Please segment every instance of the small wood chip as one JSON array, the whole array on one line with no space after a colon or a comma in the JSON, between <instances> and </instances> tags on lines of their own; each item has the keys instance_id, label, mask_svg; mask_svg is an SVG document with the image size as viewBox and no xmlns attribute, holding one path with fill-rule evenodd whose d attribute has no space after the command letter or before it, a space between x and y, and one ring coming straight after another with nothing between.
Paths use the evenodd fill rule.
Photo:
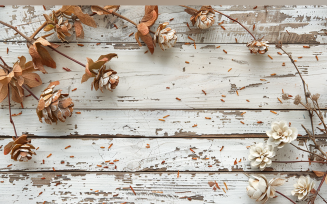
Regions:
<instances>
[{"instance_id":1,"label":"small wood chip","mask_svg":"<svg viewBox=\"0 0 327 204\"><path fill-rule=\"evenodd\" d=\"M164 164L165 162L166 161L162 161L161 164Z\"/></svg>"},{"instance_id":2,"label":"small wood chip","mask_svg":"<svg viewBox=\"0 0 327 204\"><path fill-rule=\"evenodd\" d=\"M148 51L147 49L144 53L144 54L148 53Z\"/></svg>"},{"instance_id":3,"label":"small wood chip","mask_svg":"<svg viewBox=\"0 0 327 204\"><path fill-rule=\"evenodd\" d=\"M252 9L256 9L258 7L256 6Z\"/></svg>"},{"instance_id":4,"label":"small wood chip","mask_svg":"<svg viewBox=\"0 0 327 204\"><path fill-rule=\"evenodd\" d=\"M239 97L239 94L237 90L236 91L236 92Z\"/></svg>"},{"instance_id":5,"label":"small wood chip","mask_svg":"<svg viewBox=\"0 0 327 204\"><path fill-rule=\"evenodd\" d=\"M241 90L246 89L244 88L246 87L242 87L242 88L239 89Z\"/></svg>"},{"instance_id":6,"label":"small wood chip","mask_svg":"<svg viewBox=\"0 0 327 204\"><path fill-rule=\"evenodd\" d=\"M222 97L226 97L226 95L221 95Z\"/></svg>"},{"instance_id":7,"label":"small wood chip","mask_svg":"<svg viewBox=\"0 0 327 204\"><path fill-rule=\"evenodd\" d=\"M284 102L280 101L282 100L277 97L277 98L281 104L282 103Z\"/></svg>"},{"instance_id":8,"label":"small wood chip","mask_svg":"<svg viewBox=\"0 0 327 204\"><path fill-rule=\"evenodd\" d=\"M40 148L38 147L35 149L38 150Z\"/></svg>"},{"instance_id":9,"label":"small wood chip","mask_svg":"<svg viewBox=\"0 0 327 204\"><path fill-rule=\"evenodd\" d=\"M269 55L267 56L271 59L274 59Z\"/></svg>"},{"instance_id":10,"label":"small wood chip","mask_svg":"<svg viewBox=\"0 0 327 204\"><path fill-rule=\"evenodd\" d=\"M74 156L70 156L70 158L74 158Z\"/></svg>"},{"instance_id":11,"label":"small wood chip","mask_svg":"<svg viewBox=\"0 0 327 204\"><path fill-rule=\"evenodd\" d=\"M246 124L242 121L239 121L243 124Z\"/></svg>"},{"instance_id":12,"label":"small wood chip","mask_svg":"<svg viewBox=\"0 0 327 204\"><path fill-rule=\"evenodd\" d=\"M271 76L275 76L276 74L277 73L273 73L272 75L271 73Z\"/></svg>"},{"instance_id":13,"label":"small wood chip","mask_svg":"<svg viewBox=\"0 0 327 204\"><path fill-rule=\"evenodd\" d=\"M220 46L215 47L218 48L220 48Z\"/></svg>"},{"instance_id":14,"label":"small wood chip","mask_svg":"<svg viewBox=\"0 0 327 204\"><path fill-rule=\"evenodd\" d=\"M303 48L310 48L310 46L303 46Z\"/></svg>"},{"instance_id":15,"label":"small wood chip","mask_svg":"<svg viewBox=\"0 0 327 204\"><path fill-rule=\"evenodd\" d=\"M179 178L179 169L178 171L177 178Z\"/></svg>"},{"instance_id":16,"label":"small wood chip","mask_svg":"<svg viewBox=\"0 0 327 204\"><path fill-rule=\"evenodd\" d=\"M220 189L220 188L217 182L215 180L215 184L218 189Z\"/></svg>"},{"instance_id":17,"label":"small wood chip","mask_svg":"<svg viewBox=\"0 0 327 204\"><path fill-rule=\"evenodd\" d=\"M115 24L113 24L116 29L118 29L118 26Z\"/></svg>"},{"instance_id":18,"label":"small wood chip","mask_svg":"<svg viewBox=\"0 0 327 204\"><path fill-rule=\"evenodd\" d=\"M223 150L224 146L222 146L220 150L221 152Z\"/></svg>"},{"instance_id":19,"label":"small wood chip","mask_svg":"<svg viewBox=\"0 0 327 204\"><path fill-rule=\"evenodd\" d=\"M43 164L45 164L45 160L43 160Z\"/></svg>"},{"instance_id":20,"label":"small wood chip","mask_svg":"<svg viewBox=\"0 0 327 204\"><path fill-rule=\"evenodd\" d=\"M68 72L72 71L71 70L71 69L63 67L64 70Z\"/></svg>"},{"instance_id":21,"label":"small wood chip","mask_svg":"<svg viewBox=\"0 0 327 204\"><path fill-rule=\"evenodd\" d=\"M166 87L166 89L170 89L170 87Z\"/></svg>"},{"instance_id":22,"label":"small wood chip","mask_svg":"<svg viewBox=\"0 0 327 204\"><path fill-rule=\"evenodd\" d=\"M223 102L226 102L222 99L219 99Z\"/></svg>"},{"instance_id":23,"label":"small wood chip","mask_svg":"<svg viewBox=\"0 0 327 204\"><path fill-rule=\"evenodd\" d=\"M97 165L97 167L102 167L102 165Z\"/></svg>"},{"instance_id":24,"label":"small wood chip","mask_svg":"<svg viewBox=\"0 0 327 204\"><path fill-rule=\"evenodd\" d=\"M283 61L282 66L285 66L285 62L284 63Z\"/></svg>"},{"instance_id":25,"label":"small wood chip","mask_svg":"<svg viewBox=\"0 0 327 204\"><path fill-rule=\"evenodd\" d=\"M191 147L190 149L194 154L195 152Z\"/></svg>"},{"instance_id":26,"label":"small wood chip","mask_svg":"<svg viewBox=\"0 0 327 204\"><path fill-rule=\"evenodd\" d=\"M73 92L77 90L77 88L75 88L71 91Z\"/></svg>"},{"instance_id":27,"label":"small wood chip","mask_svg":"<svg viewBox=\"0 0 327 204\"><path fill-rule=\"evenodd\" d=\"M211 117L205 117L205 119L209 119L210 121Z\"/></svg>"},{"instance_id":28,"label":"small wood chip","mask_svg":"<svg viewBox=\"0 0 327 204\"><path fill-rule=\"evenodd\" d=\"M319 61L317 54L315 57L316 57L317 61Z\"/></svg>"},{"instance_id":29,"label":"small wood chip","mask_svg":"<svg viewBox=\"0 0 327 204\"><path fill-rule=\"evenodd\" d=\"M53 171L56 171L54 167L52 167Z\"/></svg>"},{"instance_id":30,"label":"small wood chip","mask_svg":"<svg viewBox=\"0 0 327 204\"><path fill-rule=\"evenodd\" d=\"M99 148L103 149L106 147L102 146Z\"/></svg>"},{"instance_id":31,"label":"small wood chip","mask_svg":"<svg viewBox=\"0 0 327 204\"><path fill-rule=\"evenodd\" d=\"M52 154L51 153L46 157L49 158Z\"/></svg>"},{"instance_id":32,"label":"small wood chip","mask_svg":"<svg viewBox=\"0 0 327 204\"><path fill-rule=\"evenodd\" d=\"M64 148L67 149L71 147L71 145L69 145Z\"/></svg>"},{"instance_id":33,"label":"small wood chip","mask_svg":"<svg viewBox=\"0 0 327 204\"><path fill-rule=\"evenodd\" d=\"M81 114L81 112L74 112L77 114Z\"/></svg>"},{"instance_id":34,"label":"small wood chip","mask_svg":"<svg viewBox=\"0 0 327 204\"><path fill-rule=\"evenodd\" d=\"M220 25L224 23L224 19L222 22L218 23L218 25Z\"/></svg>"},{"instance_id":35,"label":"small wood chip","mask_svg":"<svg viewBox=\"0 0 327 204\"><path fill-rule=\"evenodd\" d=\"M264 123L261 121L257 121L258 124Z\"/></svg>"},{"instance_id":36,"label":"small wood chip","mask_svg":"<svg viewBox=\"0 0 327 204\"><path fill-rule=\"evenodd\" d=\"M194 47L196 50L196 45L194 41Z\"/></svg>"},{"instance_id":37,"label":"small wood chip","mask_svg":"<svg viewBox=\"0 0 327 204\"><path fill-rule=\"evenodd\" d=\"M146 148L150 148L150 145L148 144L147 143Z\"/></svg>"},{"instance_id":38,"label":"small wood chip","mask_svg":"<svg viewBox=\"0 0 327 204\"><path fill-rule=\"evenodd\" d=\"M186 23L187 27L191 30L191 29L188 23Z\"/></svg>"},{"instance_id":39,"label":"small wood chip","mask_svg":"<svg viewBox=\"0 0 327 204\"><path fill-rule=\"evenodd\" d=\"M212 165L208 165L208 167L212 167Z\"/></svg>"},{"instance_id":40,"label":"small wood chip","mask_svg":"<svg viewBox=\"0 0 327 204\"><path fill-rule=\"evenodd\" d=\"M177 97L175 98L180 101L181 101L181 99Z\"/></svg>"},{"instance_id":41,"label":"small wood chip","mask_svg":"<svg viewBox=\"0 0 327 204\"><path fill-rule=\"evenodd\" d=\"M301 56L299 57L297 58L299 59L304 58Z\"/></svg>"},{"instance_id":42,"label":"small wood chip","mask_svg":"<svg viewBox=\"0 0 327 204\"><path fill-rule=\"evenodd\" d=\"M102 43L96 43L96 45L100 45Z\"/></svg>"},{"instance_id":43,"label":"small wood chip","mask_svg":"<svg viewBox=\"0 0 327 204\"><path fill-rule=\"evenodd\" d=\"M186 42L185 45L190 45L192 43Z\"/></svg>"},{"instance_id":44,"label":"small wood chip","mask_svg":"<svg viewBox=\"0 0 327 204\"><path fill-rule=\"evenodd\" d=\"M287 29L286 32L290 35L289 31Z\"/></svg>"},{"instance_id":45,"label":"small wood chip","mask_svg":"<svg viewBox=\"0 0 327 204\"><path fill-rule=\"evenodd\" d=\"M277 112L271 110L270 112L275 113L273 114L277 114Z\"/></svg>"},{"instance_id":46,"label":"small wood chip","mask_svg":"<svg viewBox=\"0 0 327 204\"><path fill-rule=\"evenodd\" d=\"M203 89L202 91L206 96L207 94Z\"/></svg>"},{"instance_id":47,"label":"small wood chip","mask_svg":"<svg viewBox=\"0 0 327 204\"><path fill-rule=\"evenodd\" d=\"M227 190L229 190L227 185L224 181L224 184Z\"/></svg>"},{"instance_id":48,"label":"small wood chip","mask_svg":"<svg viewBox=\"0 0 327 204\"><path fill-rule=\"evenodd\" d=\"M237 39L238 38L235 38L236 44L238 42Z\"/></svg>"},{"instance_id":49,"label":"small wood chip","mask_svg":"<svg viewBox=\"0 0 327 204\"><path fill-rule=\"evenodd\" d=\"M227 55L227 51L223 49L223 50Z\"/></svg>"},{"instance_id":50,"label":"small wood chip","mask_svg":"<svg viewBox=\"0 0 327 204\"><path fill-rule=\"evenodd\" d=\"M45 5L44 4L43 7L45 11L46 9Z\"/></svg>"},{"instance_id":51,"label":"small wood chip","mask_svg":"<svg viewBox=\"0 0 327 204\"><path fill-rule=\"evenodd\" d=\"M9 165L6 166L8 167L13 166L11 165L13 164L9 164Z\"/></svg>"},{"instance_id":52,"label":"small wood chip","mask_svg":"<svg viewBox=\"0 0 327 204\"><path fill-rule=\"evenodd\" d=\"M266 81L266 79L260 79L260 81Z\"/></svg>"},{"instance_id":53,"label":"small wood chip","mask_svg":"<svg viewBox=\"0 0 327 204\"><path fill-rule=\"evenodd\" d=\"M7 55L9 52L9 48L7 46Z\"/></svg>"},{"instance_id":54,"label":"small wood chip","mask_svg":"<svg viewBox=\"0 0 327 204\"><path fill-rule=\"evenodd\" d=\"M129 38L130 37L135 33L133 32L129 34Z\"/></svg>"},{"instance_id":55,"label":"small wood chip","mask_svg":"<svg viewBox=\"0 0 327 204\"><path fill-rule=\"evenodd\" d=\"M17 114L13 114L10 116L16 117L14 116L18 116L22 114L22 112L21 112Z\"/></svg>"},{"instance_id":56,"label":"small wood chip","mask_svg":"<svg viewBox=\"0 0 327 204\"><path fill-rule=\"evenodd\" d=\"M225 193L226 193L225 189L223 188L222 188Z\"/></svg>"},{"instance_id":57,"label":"small wood chip","mask_svg":"<svg viewBox=\"0 0 327 204\"><path fill-rule=\"evenodd\" d=\"M247 99L246 100L247 102L251 102Z\"/></svg>"},{"instance_id":58,"label":"small wood chip","mask_svg":"<svg viewBox=\"0 0 327 204\"><path fill-rule=\"evenodd\" d=\"M193 157L192 160L197 160L197 158L195 157Z\"/></svg>"},{"instance_id":59,"label":"small wood chip","mask_svg":"<svg viewBox=\"0 0 327 204\"><path fill-rule=\"evenodd\" d=\"M157 119L160 121L166 121L163 119Z\"/></svg>"},{"instance_id":60,"label":"small wood chip","mask_svg":"<svg viewBox=\"0 0 327 204\"><path fill-rule=\"evenodd\" d=\"M172 18L168 21L170 21L174 20L174 18Z\"/></svg>"},{"instance_id":61,"label":"small wood chip","mask_svg":"<svg viewBox=\"0 0 327 204\"><path fill-rule=\"evenodd\" d=\"M278 52L276 52L280 55L282 55L282 53Z\"/></svg>"},{"instance_id":62,"label":"small wood chip","mask_svg":"<svg viewBox=\"0 0 327 204\"><path fill-rule=\"evenodd\" d=\"M242 112L241 115L243 115L247 112Z\"/></svg>"},{"instance_id":63,"label":"small wood chip","mask_svg":"<svg viewBox=\"0 0 327 204\"><path fill-rule=\"evenodd\" d=\"M237 163L237 159L235 159L234 164L235 166Z\"/></svg>"},{"instance_id":64,"label":"small wood chip","mask_svg":"<svg viewBox=\"0 0 327 204\"><path fill-rule=\"evenodd\" d=\"M41 177L42 180L47 179L45 177Z\"/></svg>"},{"instance_id":65,"label":"small wood chip","mask_svg":"<svg viewBox=\"0 0 327 204\"><path fill-rule=\"evenodd\" d=\"M135 195L136 195L136 194L133 188L132 187L131 185L130 187L131 189Z\"/></svg>"},{"instance_id":66,"label":"small wood chip","mask_svg":"<svg viewBox=\"0 0 327 204\"><path fill-rule=\"evenodd\" d=\"M167 115L162 118L166 118L170 116L171 115Z\"/></svg>"},{"instance_id":67,"label":"small wood chip","mask_svg":"<svg viewBox=\"0 0 327 204\"><path fill-rule=\"evenodd\" d=\"M224 26L220 25L222 29L226 30L226 28Z\"/></svg>"},{"instance_id":68,"label":"small wood chip","mask_svg":"<svg viewBox=\"0 0 327 204\"><path fill-rule=\"evenodd\" d=\"M233 69L231 68L227 71L229 72Z\"/></svg>"},{"instance_id":69,"label":"small wood chip","mask_svg":"<svg viewBox=\"0 0 327 204\"><path fill-rule=\"evenodd\" d=\"M189 61L185 61L186 64L189 64Z\"/></svg>"},{"instance_id":70,"label":"small wood chip","mask_svg":"<svg viewBox=\"0 0 327 204\"><path fill-rule=\"evenodd\" d=\"M83 47L85 45L81 44L77 44L78 46Z\"/></svg>"},{"instance_id":71,"label":"small wood chip","mask_svg":"<svg viewBox=\"0 0 327 204\"><path fill-rule=\"evenodd\" d=\"M195 124L191 127L197 127L197 124Z\"/></svg>"},{"instance_id":72,"label":"small wood chip","mask_svg":"<svg viewBox=\"0 0 327 204\"><path fill-rule=\"evenodd\" d=\"M99 190L95 190L95 192L99 192Z\"/></svg>"},{"instance_id":73,"label":"small wood chip","mask_svg":"<svg viewBox=\"0 0 327 204\"><path fill-rule=\"evenodd\" d=\"M195 42L195 40L189 36L188 35L188 39L189 39Z\"/></svg>"},{"instance_id":74,"label":"small wood chip","mask_svg":"<svg viewBox=\"0 0 327 204\"><path fill-rule=\"evenodd\" d=\"M253 26L253 32L255 29L255 23Z\"/></svg>"}]
</instances>

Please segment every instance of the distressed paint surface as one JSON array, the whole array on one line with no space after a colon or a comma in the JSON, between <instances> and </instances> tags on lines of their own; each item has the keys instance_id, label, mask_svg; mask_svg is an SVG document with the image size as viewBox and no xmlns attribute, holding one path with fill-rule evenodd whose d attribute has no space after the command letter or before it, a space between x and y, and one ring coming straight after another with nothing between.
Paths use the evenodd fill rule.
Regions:
<instances>
[{"instance_id":1,"label":"distressed paint surface","mask_svg":"<svg viewBox=\"0 0 327 204\"><path fill-rule=\"evenodd\" d=\"M56 203L141 203L147 204L158 203L180 204L193 203L207 203L246 204L254 202L244 192L248 183L247 177L241 173L192 173L180 172L177 179L177 172L171 173L115 173L61 172L45 172L29 173L27 172L22 174L18 173L6 173L2 174L0 180L5 181L1 184L2 190L2 202L6 203L10 203L14 201L18 204L24 204L31 201L40 204L46 201L45 204ZM291 193L293 186L297 179L299 174L295 173L287 173L281 172L281 178L286 179L286 183L282 186L276 189L295 200ZM269 204L277 204L289 202L279 194L278 197L269 200ZM212 182L216 181L221 189L213 189L207 182ZM264 174L269 179L277 176L277 174ZM322 188L320 192L324 196L327 192L327 188ZM321 204L324 202L318 197L315 203ZM311 174L317 186L320 182ZM13 195L13 192L20 190L18 194ZM130 187L131 185L136 194L133 193ZM225 182L229 190L224 186ZM303 204L307 202L297 202ZM224 187L226 194L222 189Z\"/></svg>"},{"instance_id":2,"label":"distressed paint surface","mask_svg":"<svg viewBox=\"0 0 327 204\"><path fill-rule=\"evenodd\" d=\"M303 95L303 86L299 76L287 56L277 54L277 49L272 46L268 53L273 57L273 61L266 55L251 55L245 45L225 44L218 48L213 45L205 44L197 46L196 51L193 46L183 45L164 51L157 47L153 56L144 53L145 47L139 48L137 44L102 44L98 46L94 43L88 43L83 47L79 47L75 44L62 45L59 50L81 62L86 63L86 56L95 60L101 55L112 53L118 53L118 58L112 59L107 65L117 71L120 78L119 86L112 92L91 91L91 79L81 85L81 79L85 69L81 66L50 50L50 52L57 64L57 69L47 68L48 74L42 75L42 79L45 84L33 89L37 96L45 88L50 81L60 79L60 88L69 93L75 104L75 108L90 109L243 109L303 109L303 107L294 105L292 98L298 94ZM323 94L327 85L327 79L322 77L317 84L317 76L326 75L327 71L326 45L313 46L309 49L305 49L302 45L285 45L285 49L290 52L297 61L300 70L313 93L321 93L321 108L326 109L327 94ZM9 65L17 61L17 57L23 55L30 59L25 43L17 44L2 44L0 46L0 54ZM24 108L36 108L36 102L34 98L30 97L24 101ZM282 99L282 91L293 96L281 104L277 98ZM63 67L70 68L72 72L66 72ZM0 106L5 107L8 103L4 101ZM7 56L6 52L8 46L10 51ZM223 53L223 49L227 50L228 54ZM319 55L319 62L314 56ZM281 66L284 61L287 66ZM14 107L21 107L17 103ZM70 91L77 87L75 92ZM202 91L203 89L207 94L206 96ZM191 62L187 65L185 61ZM301 55L303 59L298 59ZM175 98L179 97L181 101Z\"/></svg>"},{"instance_id":3,"label":"distressed paint surface","mask_svg":"<svg viewBox=\"0 0 327 204\"><path fill-rule=\"evenodd\" d=\"M252 31L253 23L257 26L253 32L258 38L265 36L265 39L274 44L280 40L284 43L307 43L318 44L327 42L326 28L327 6L267 6L267 8L259 5L257 9L253 9L254 5L248 6L225 6L221 7L217 5L214 8L234 18L236 18ZM175 6L160 6L159 11L160 15L156 23L152 26L152 30L156 30L159 24L167 21L170 22L170 26L178 32L178 42L190 42L187 36L191 36L198 43L235 43L235 37L239 43L246 43L252 40L251 36L239 25L228 20L227 18L216 15L216 22L220 22L224 20L225 31L216 23L208 31L204 31L191 26L190 15L185 12L183 7ZM67 39L71 42L135 42L134 36L129 37L130 33L137 31L135 26L114 16L94 16L99 28L94 29L87 26L83 26L85 31L85 38L76 40L75 35ZM53 10L58 10L61 6L48 6L45 12L42 6L8 6L0 10L4 14L2 20L8 22L17 27L24 33L31 35L44 21L43 13L49 13ZM118 12L137 23L141 20L144 14L144 6L130 6L122 5ZM24 40L9 29L5 28L5 32L0 32L0 39L11 41ZM48 38L53 41L59 41L55 35ZM89 7L85 7L84 11L88 13L92 13ZM189 23L191 30L187 27L186 23ZM200 6L192 6L198 10ZM114 28L115 23L119 29ZM45 35L43 31L40 35ZM168 21L173 18L174 20Z\"/></svg>"},{"instance_id":4,"label":"distressed paint surface","mask_svg":"<svg viewBox=\"0 0 327 204\"><path fill-rule=\"evenodd\" d=\"M260 172L260 169L251 166L248 160L249 150L249 146L259 143L264 143L267 138L241 139L183 139L179 138L175 139L169 138L161 139L135 138L77 139L32 139L33 146L40 148L36 151L36 155L27 163L15 162L8 156L0 158L0 171L51 171L53 167L57 170L82 171L142 171L206 171L210 172L223 171L256 171ZM310 169L314 169L318 171L325 171L325 165L317 164L312 163L309 167L308 163L289 163L287 164L275 163L270 167L265 169L265 171L289 171L304 172ZM287 145L283 148L278 150L272 161L308 161L308 153L299 151L294 146ZM301 148L305 149L310 146L310 143L299 140L292 143ZM12 139L1 139L0 146L5 145ZM322 148L327 151L327 142L321 139ZM8 164L13 165L7 168ZM65 149L69 145L72 147ZM51 152L52 156L48 157Z\"/></svg>"}]
</instances>

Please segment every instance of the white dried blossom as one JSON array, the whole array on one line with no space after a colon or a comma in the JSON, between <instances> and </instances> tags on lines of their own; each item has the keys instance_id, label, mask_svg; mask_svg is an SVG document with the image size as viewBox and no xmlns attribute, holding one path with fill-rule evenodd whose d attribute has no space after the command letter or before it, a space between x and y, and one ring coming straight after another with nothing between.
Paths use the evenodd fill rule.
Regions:
<instances>
[{"instance_id":1,"label":"white dried blossom","mask_svg":"<svg viewBox=\"0 0 327 204\"><path fill-rule=\"evenodd\" d=\"M272 159L275 155L275 152L273 147L269 145L261 143L257 144L256 144L250 147L250 154L248 158L251 162L251 166L256 167L261 169L259 170L263 170L267 167L271 166L272 162L271 158Z\"/></svg>"},{"instance_id":2,"label":"white dried blossom","mask_svg":"<svg viewBox=\"0 0 327 204\"><path fill-rule=\"evenodd\" d=\"M267 52L268 50L269 45L268 44L269 42L268 41L254 40L253 41L248 43L247 46L247 48L248 46L251 53L256 53L263 54Z\"/></svg>"},{"instance_id":3,"label":"white dried blossom","mask_svg":"<svg viewBox=\"0 0 327 204\"><path fill-rule=\"evenodd\" d=\"M308 196L310 193L310 192L314 187L314 182L309 176L303 177L305 176L301 176L298 180L297 183L294 184L295 189L291 192L293 196L297 196L299 200L305 200Z\"/></svg>"},{"instance_id":4,"label":"white dried blossom","mask_svg":"<svg viewBox=\"0 0 327 204\"><path fill-rule=\"evenodd\" d=\"M271 198L275 197L275 191L276 193L275 187L283 185L285 182L285 180L280 178L274 178L272 179L268 182L267 178L263 175L251 175L249 179L249 186L247 186L247 192L248 196L252 199L254 199L257 201L261 201L265 204L269 198Z\"/></svg>"},{"instance_id":5,"label":"white dried blossom","mask_svg":"<svg viewBox=\"0 0 327 204\"><path fill-rule=\"evenodd\" d=\"M202 10L200 16L197 17L196 25L201 29L206 29L210 27L214 24L215 20L214 17L215 19L215 14L207 10L203 11Z\"/></svg>"},{"instance_id":6,"label":"white dried blossom","mask_svg":"<svg viewBox=\"0 0 327 204\"><path fill-rule=\"evenodd\" d=\"M166 22L164 23L159 25L159 26L154 36L154 42L157 42L162 50L164 50L172 47L176 44L177 38L176 32L175 30L170 28L171 27L165 27L170 23Z\"/></svg>"},{"instance_id":7,"label":"white dried blossom","mask_svg":"<svg viewBox=\"0 0 327 204\"><path fill-rule=\"evenodd\" d=\"M274 121L271 126L271 130L266 131L266 133L269 138L267 144L275 147L282 148L286 143L290 143L296 139L298 135L298 131L297 129L293 127L289 127L287 123L284 121L279 121L281 122Z\"/></svg>"}]
</instances>

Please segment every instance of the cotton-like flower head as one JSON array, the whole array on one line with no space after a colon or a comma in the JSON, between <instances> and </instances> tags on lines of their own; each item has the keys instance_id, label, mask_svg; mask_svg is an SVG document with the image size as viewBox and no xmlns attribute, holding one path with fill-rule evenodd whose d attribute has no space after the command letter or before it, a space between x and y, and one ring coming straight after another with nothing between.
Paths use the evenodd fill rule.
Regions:
<instances>
[{"instance_id":1,"label":"cotton-like flower head","mask_svg":"<svg viewBox=\"0 0 327 204\"><path fill-rule=\"evenodd\" d=\"M269 198L271 198L275 197L275 191L276 191L274 187L283 185L285 182L285 180L280 178L276 178L272 179L268 182L267 178L263 175L251 175L249 179L249 186L247 186L247 192L248 196L252 199L254 199L257 201L262 201L262 203L266 203Z\"/></svg>"},{"instance_id":2,"label":"cotton-like flower head","mask_svg":"<svg viewBox=\"0 0 327 204\"><path fill-rule=\"evenodd\" d=\"M298 179L297 183L294 184L294 188L296 188L291 192L293 196L297 196L299 200L305 200L308 196L309 195L311 190L313 189L315 185L313 180L311 180L310 176L305 176L307 177L302 176Z\"/></svg>"},{"instance_id":3,"label":"cotton-like flower head","mask_svg":"<svg viewBox=\"0 0 327 204\"><path fill-rule=\"evenodd\" d=\"M271 130L266 131L267 136L269 137L268 141L268 145L272 145L274 147L282 148L286 143L290 143L296 139L298 134L298 130L297 129L293 127L289 127L287 123L285 121L275 122L277 121L273 122L271 126Z\"/></svg>"},{"instance_id":4,"label":"cotton-like flower head","mask_svg":"<svg viewBox=\"0 0 327 204\"><path fill-rule=\"evenodd\" d=\"M159 26L154 36L154 42L159 44L160 48L163 50L173 47L176 43L177 39L176 31L170 28L171 27L165 27L170 23L166 22L164 23L159 25Z\"/></svg>"},{"instance_id":5,"label":"cotton-like flower head","mask_svg":"<svg viewBox=\"0 0 327 204\"><path fill-rule=\"evenodd\" d=\"M259 170L263 170L267 167L270 167L272 163L272 161L271 159L275 156L275 152L272 146L261 143L257 144L256 144L250 147L250 154L248 158L251 162L251 166L256 167L261 169Z\"/></svg>"},{"instance_id":6,"label":"cotton-like flower head","mask_svg":"<svg viewBox=\"0 0 327 204\"><path fill-rule=\"evenodd\" d=\"M265 54L268 50L269 45L267 44L270 42L266 41L262 41L262 39L258 39L260 40L253 40L253 41L248 43L247 46L248 47L249 47L250 52L253 53L257 54L257 53L261 54Z\"/></svg>"}]
</instances>

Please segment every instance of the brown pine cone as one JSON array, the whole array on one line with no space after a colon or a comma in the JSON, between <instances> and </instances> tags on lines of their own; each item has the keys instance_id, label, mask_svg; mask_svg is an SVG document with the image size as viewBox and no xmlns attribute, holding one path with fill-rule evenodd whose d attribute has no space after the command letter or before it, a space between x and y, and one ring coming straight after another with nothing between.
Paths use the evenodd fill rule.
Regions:
<instances>
[{"instance_id":1,"label":"brown pine cone","mask_svg":"<svg viewBox=\"0 0 327 204\"><path fill-rule=\"evenodd\" d=\"M9 153L11 153L11 159L15 160L16 161L23 161L25 162L31 159L33 154L36 155L36 153L31 150L36 148L31 144L31 140L27 140L27 135L22 135L13 141L9 142L5 147L4 150L4 154L6 155Z\"/></svg>"},{"instance_id":2,"label":"brown pine cone","mask_svg":"<svg viewBox=\"0 0 327 204\"><path fill-rule=\"evenodd\" d=\"M65 122L66 118L71 116L73 112L73 108L74 104L71 98L65 98L69 95L67 94L62 94L62 89L54 91L53 88L57 85L59 85L59 81L54 81L56 82L51 82L48 87L44 90L40 97L40 98L37 109L36 110L40 122L42 122L42 118L44 118L44 121L48 124L52 124L52 122L58 123L57 122L59 119L61 122Z\"/></svg>"},{"instance_id":3,"label":"brown pine cone","mask_svg":"<svg viewBox=\"0 0 327 204\"><path fill-rule=\"evenodd\" d=\"M82 78L81 83L82 83L88 80L89 78L94 77L94 79L92 83L91 84L91 90L95 89L96 90L100 89L102 93L104 88L111 91L113 90L111 89L115 89L119 82L119 76L116 76L117 72L111 69L106 69L105 63L109 61L114 57L117 57L117 54L113 53L109 54L100 56L97 61L94 62L91 58L87 58L88 61L86 66L85 73ZM98 72L94 71L98 69Z\"/></svg>"},{"instance_id":4,"label":"brown pine cone","mask_svg":"<svg viewBox=\"0 0 327 204\"><path fill-rule=\"evenodd\" d=\"M248 47L249 47L250 52L253 53L257 54L257 53L261 54L265 54L268 50L269 44L268 46L268 41L262 41L262 39L258 39L260 40L253 40L253 41L248 43L247 46Z\"/></svg>"}]
</instances>

